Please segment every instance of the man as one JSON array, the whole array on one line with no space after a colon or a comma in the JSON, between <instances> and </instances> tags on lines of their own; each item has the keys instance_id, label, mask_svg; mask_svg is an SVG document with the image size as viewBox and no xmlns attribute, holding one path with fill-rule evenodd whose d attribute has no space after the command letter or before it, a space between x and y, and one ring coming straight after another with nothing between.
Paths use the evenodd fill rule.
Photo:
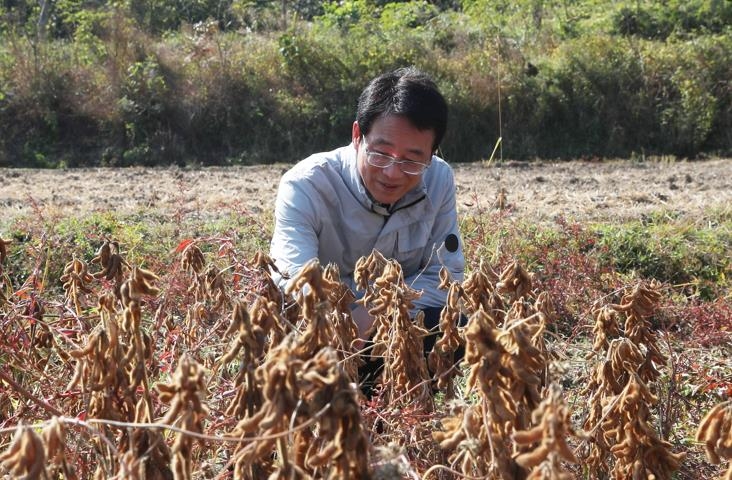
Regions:
<instances>
[{"instance_id":1,"label":"man","mask_svg":"<svg viewBox=\"0 0 732 480\"><path fill-rule=\"evenodd\" d=\"M342 279L359 296L353 277L356 261L376 249L386 257L395 259L401 264L406 283L423 294L414 306L425 311L425 328L437 330L440 312L446 302L446 293L438 289L440 267L446 266L455 280L463 280L464 258L458 230L453 170L435 154L447 127L447 105L433 81L425 74L414 68L402 68L373 79L359 97L356 120L352 124L352 144L329 152L315 154L300 162L285 174L281 180L276 200L274 233L270 253L280 271L292 275L310 260L317 257L322 265L332 262L338 265ZM362 305L354 306L352 317L358 326L360 339L365 339L374 320ZM429 351L436 338L432 337L425 342L425 352Z\"/></svg>"}]
</instances>

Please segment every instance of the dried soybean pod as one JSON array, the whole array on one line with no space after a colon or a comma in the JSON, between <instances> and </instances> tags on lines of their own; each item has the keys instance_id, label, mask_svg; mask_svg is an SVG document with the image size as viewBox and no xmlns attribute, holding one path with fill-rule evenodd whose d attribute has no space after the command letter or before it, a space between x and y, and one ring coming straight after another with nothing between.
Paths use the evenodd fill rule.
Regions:
<instances>
[{"instance_id":1,"label":"dried soybean pod","mask_svg":"<svg viewBox=\"0 0 732 480\"><path fill-rule=\"evenodd\" d=\"M711 464L717 464L721 462L720 456L730 457L729 452L724 448L725 444L732 444L732 428L729 427L732 422L732 400L717 404L708 412L702 420L696 433L696 440L705 443L706 454Z\"/></svg>"},{"instance_id":2,"label":"dried soybean pod","mask_svg":"<svg viewBox=\"0 0 732 480\"><path fill-rule=\"evenodd\" d=\"M12 242L4 239L0 238L0 263L4 261L7 258L8 254L7 246Z\"/></svg>"}]
</instances>

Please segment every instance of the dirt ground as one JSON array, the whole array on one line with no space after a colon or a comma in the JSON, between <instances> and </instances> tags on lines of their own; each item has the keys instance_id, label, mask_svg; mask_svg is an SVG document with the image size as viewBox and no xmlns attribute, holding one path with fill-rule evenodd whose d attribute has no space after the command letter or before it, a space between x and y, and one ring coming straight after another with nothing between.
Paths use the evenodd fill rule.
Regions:
<instances>
[{"instance_id":1,"label":"dirt ground","mask_svg":"<svg viewBox=\"0 0 732 480\"><path fill-rule=\"evenodd\" d=\"M665 209L686 216L700 216L709 208L732 209L732 158L699 161L519 162L456 164L457 201L461 215L495 207L501 188L505 191L506 206L517 216L543 221L559 215L578 220L616 220L637 217L647 212ZM150 208L163 213L196 213L212 215L232 205L254 212L265 211L272 208L280 175L290 166L280 165L215 168L153 168L56 170L0 169L0 211L5 219L30 213L33 208L64 215L77 215L92 211L132 212Z\"/></svg>"}]
</instances>

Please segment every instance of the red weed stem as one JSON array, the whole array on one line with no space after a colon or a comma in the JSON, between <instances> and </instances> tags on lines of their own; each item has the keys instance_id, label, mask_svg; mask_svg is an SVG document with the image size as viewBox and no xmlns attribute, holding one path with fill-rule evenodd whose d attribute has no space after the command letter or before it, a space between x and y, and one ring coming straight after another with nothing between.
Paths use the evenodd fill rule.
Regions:
<instances>
[{"instance_id":1,"label":"red weed stem","mask_svg":"<svg viewBox=\"0 0 732 480\"><path fill-rule=\"evenodd\" d=\"M65 416L62 412L43 400L34 395L24 388L13 379L2 371L0 371L0 379L7 383L16 391L29 400L45 409L48 412L60 417Z\"/></svg>"}]
</instances>

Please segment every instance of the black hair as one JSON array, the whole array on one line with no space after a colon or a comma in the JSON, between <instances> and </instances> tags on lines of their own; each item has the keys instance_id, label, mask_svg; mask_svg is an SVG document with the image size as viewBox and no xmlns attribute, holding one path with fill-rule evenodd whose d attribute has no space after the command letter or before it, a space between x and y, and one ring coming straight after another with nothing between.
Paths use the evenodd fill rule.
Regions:
<instances>
[{"instance_id":1,"label":"black hair","mask_svg":"<svg viewBox=\"0 0 732 480\"><path fill-rule=\"evenodd\" d=\"M433 150L436 150L443 138L447 127L447 103L434 82L428 75L414 67L405 67L381 75L373 79L359 96L356 120L363 135L368 134L375 120L381 117L389 115L397 115L404 116L419 130L433 130L435 135Z\"/></svg>"}]
</instances>

